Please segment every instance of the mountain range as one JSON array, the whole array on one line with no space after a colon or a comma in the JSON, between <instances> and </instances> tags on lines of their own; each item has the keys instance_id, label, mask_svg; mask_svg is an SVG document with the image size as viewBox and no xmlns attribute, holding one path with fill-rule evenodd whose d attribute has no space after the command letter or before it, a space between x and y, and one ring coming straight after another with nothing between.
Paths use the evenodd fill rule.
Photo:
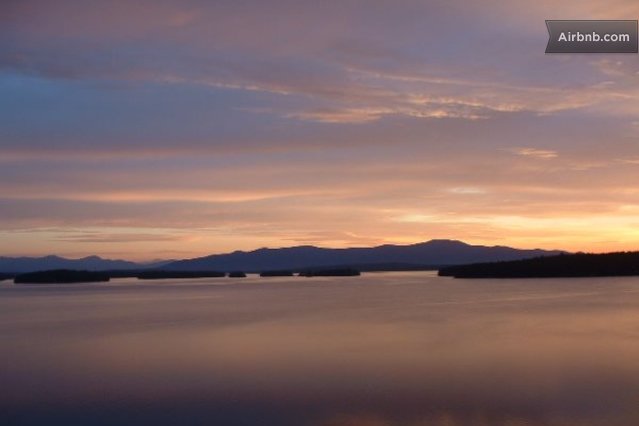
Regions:
<instances>
[{"instance_id":1,"label":"mountain range","mask_svg":"<svg viewBox=\"0 0 639 426\"><path fill-rule=\"evenodd\" d=\"M167 262L160 262L148 264L137 263L124 260L116 260L106 259L96 256L90 256L78 259L70 259L53 255L42 257L0 257L0 272L19 273L58 269L87 270L91 271L112 270L128 270L154 268L162 265Z\"/></svg>"},{"instance_id":2,"label":"mountain range","mask_svg":"<svg viewBox=\"0 0 639 426\"><path fill-rule=\"evenodd\" d=\"M409 245L384 245L368 248L347 248L341 249L321 248L313 246L301 246L275 249L263 248L249 252L240 251L172 262L163 266L164 270L219 270L223 271L236 270L255 272L274 270L298 270L306 268L314 268L344 266L357 268L363 270L436 269L442 266L482 262L513 260L535 257L561 254L563 251L538 249L524 250L500 246L489 247L478 245L471 245L455 240L432 240L427 242Z\"/></svg>"},{"instance_id":3,"label":"mountain range","mask_svg":"<svg viewBox=\"0 0 639 426\"><path fill-rule=\"evenodd\" d=\"M279 270L299 270L307 268L316 268L342 266L354 267L363 270L434 269L444 266L483 262L505 261L560 254L565 252L555 250L527 249L518 249L501 246L491 246L471 245L457 240L433 240L426 242L409 245L384 245L366 248L347 248L339 249L304 246L271 249L263 248L252 251L239 251L183 260L159 262L148 264L119 260L104 259L97 256L91 256L79 259L69 259L57 256L34 257L0 257L0 272L20 273L52 269L71 269L96 271L107 270L128 270L157 269L175 271L230 271L239 270L249 272L257 272Z\"/></svg>"}]
</instances>

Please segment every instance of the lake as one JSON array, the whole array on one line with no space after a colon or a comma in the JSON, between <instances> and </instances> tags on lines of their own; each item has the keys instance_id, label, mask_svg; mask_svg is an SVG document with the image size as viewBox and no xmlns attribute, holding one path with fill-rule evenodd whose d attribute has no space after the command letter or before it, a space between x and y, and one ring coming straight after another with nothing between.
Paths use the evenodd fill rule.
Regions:
<instances>
[{"instance_id":1,"label":"lake","mask_svg":"<svg viewBox=\"0 0 639 426\"><path fill-rule=\"evenodd\" d=\"M0 285L0 425L222 425L369 426L400 425L639 425L639 278L459 280L439 277L430 272L367 273L360 277L270 278L171 280L140 282L134 279L115 280L108 283L61 285Z\"/></svg>"}]
</instances>

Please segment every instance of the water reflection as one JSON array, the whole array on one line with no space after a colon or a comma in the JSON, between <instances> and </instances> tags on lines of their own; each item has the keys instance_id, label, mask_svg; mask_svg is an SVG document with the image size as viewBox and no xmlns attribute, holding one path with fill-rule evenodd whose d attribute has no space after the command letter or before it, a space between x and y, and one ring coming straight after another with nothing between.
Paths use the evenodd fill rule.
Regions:
<instances>
[{"instance_id":1,"label":"water reflection","mask_svg":"<svg viewBox=\"0 0 639 426\"><path fill-rule=\"evenodd\" d=\"M344 426L349 425L621 425L639 424L639 362L639 278L546 280L497 280L462 281L436 277L427 273L368 274L357 278L250 278L240 281L173 281L150 285L124 280L108 284L52 287L0 285L0 339L3 359L0 368L0 423L21 425L52 424L70 425L155 424Z\"/></svg>"}]
</instances>

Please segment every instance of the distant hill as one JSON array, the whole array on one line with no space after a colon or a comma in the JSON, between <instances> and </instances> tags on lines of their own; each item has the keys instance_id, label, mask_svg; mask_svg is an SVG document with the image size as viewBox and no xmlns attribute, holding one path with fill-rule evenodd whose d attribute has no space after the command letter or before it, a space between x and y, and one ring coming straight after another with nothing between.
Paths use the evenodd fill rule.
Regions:
<instances>
[{"instance_id":1,"label":"distant hill","mask_svg":"<svg viewBox=\"0 0 639 426\"><path fill-rule=\"evenodd\" d=\"M385 245L369 248L353 248L337 249L302 246L275 249L263 248L249 252L239 251L227 254L221 254L173 262L162 266L163 270L197 271L216 270L222 271L241 270L249 272L257 272L277 270L301 270L309 268L329 267L353 267L363 270L383 270L383 265L395 265L394 269L436 269L442 266L482 262L514 260L534 257L556 255L564 252L541 250L523 250L500 246L491 247L467 244L460 241L450 240L432 240L427 242L409 245Z\"/></svg>"},{"instance_id":2,"label":"distant hill","mask_svg":"<svg viewBox=\"0 0 639 426\"><path fill-rule=\"evenodd\" d=\"M503 262L480 263L465 265L460 265L443 268L438 272L440 276L452 276L458 278L539 278L562 277L588 277L611 276L639 276L639 252L618 252L603 254L586 254L582 253L561 255L549 257L542 257L515 261Z\"/></svg>"},{"instance_id":3,"label":"distant hill","mask_svg":"<svg viewBox=\"0 0 639 426\"><path fill-rule=\"evenodd\" d=\"M265 248L247 252L241 251L230 253L176 261L160 261L149 263L136 263L131 261L106 259L96 256L91 256L78 259L70 259L57 256L33 257L0 257L0 272L13 274L47 270L64 269L94 271L140 271L160 268L165 271L236 271L257 272L283 270L293 270L297 272L311 268L352 268L364 271L437 269L443 266L483 262L514 260L534 257L556 255L564 252L543 250L523 250L500 246L491 247L467 244L460 241L450 240L432 240L427 242L409 245L385 245L367 248L353 248L337 249L303 246L273 249Z\"/></svg>"},{"instance_id":4,"label":"distant hill","mask_svg":"<svg viewBox=\"0 0 639 426\"><path fill-rule=\"evenodd\" d=\"M149 268L159 266L156 264L139 264L129 261L104 259L97 256L91 256L78 259L69 259L57 256L46 256L44 257L0 257L0 272L11 273L22 273L47 270L65 269L94 271L113 270L125 270Z\"/></svg>"}]
</instances>

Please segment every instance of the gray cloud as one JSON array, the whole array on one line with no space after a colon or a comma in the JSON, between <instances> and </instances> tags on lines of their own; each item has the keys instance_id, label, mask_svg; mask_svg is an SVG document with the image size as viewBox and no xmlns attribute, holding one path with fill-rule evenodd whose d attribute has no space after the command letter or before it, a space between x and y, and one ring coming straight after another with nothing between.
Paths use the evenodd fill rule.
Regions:
<instances>
[{"instance_id":1,"label":"gray cloud","mask_svg":"<svg viewBox=\"0 0 639 426\"><path fill-rule=\"evenodd\" d=\"M0 233L29 228L33 233L12 234L11 243L28 250L41 229L56 228L47 237L77 254L80 247L126 250L126 244L148 244L164 230L169 237L151 250L177 252L175 234L187 252L202 254L227 248L297 242L340 245L446 237L475 238L477 242L507 239L514 245L575 241L570 248L589 248L581 233L598 225L593 241L617 241L615 248L632 244L637 189L632 180L637 168L638 65L627 57L543 55L547 35L543 22L549 9L569 15L578 9L584 18L603 18L609 13L635 17L639 11L636 1L612 1L605 11L597 2L537 3L406 1L277 2L77 1L4 1L0 7L0 197ZM61 235L61 229L80 228L72 237Z\"/></svg>"}]
</instances>

